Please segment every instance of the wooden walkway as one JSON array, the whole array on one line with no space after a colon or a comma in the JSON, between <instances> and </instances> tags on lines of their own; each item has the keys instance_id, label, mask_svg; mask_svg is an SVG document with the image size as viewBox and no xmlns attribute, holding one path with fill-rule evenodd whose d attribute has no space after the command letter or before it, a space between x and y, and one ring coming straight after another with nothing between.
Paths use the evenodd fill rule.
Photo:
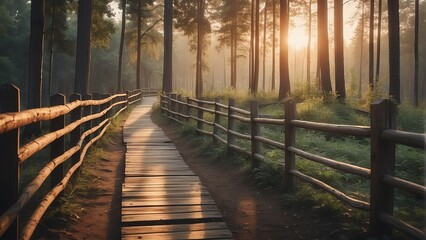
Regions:
<instances>
[{"instance_id":1,"label":"wooden walkway","mask_svg":"<svg viewBox=\"0 0 426 240\"><path fill-rule=\"evenodd\" d=\"M125 178L122 188L122 239L233 239L230 231L222 220L222 216L208 192L197 177L183 160L175 146L159 127L152 123L150 116L151 105L156 101L155 97L145 97L142 104L134 109L124 125L123 133L124 141L127 147L125 162Z\"/></svg>"}]
</instances>

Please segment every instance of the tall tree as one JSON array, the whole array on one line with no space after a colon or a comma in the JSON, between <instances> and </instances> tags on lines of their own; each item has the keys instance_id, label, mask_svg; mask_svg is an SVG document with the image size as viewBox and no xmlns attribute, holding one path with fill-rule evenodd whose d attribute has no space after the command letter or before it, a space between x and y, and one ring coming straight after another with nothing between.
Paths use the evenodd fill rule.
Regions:
<instances>
[{"instance_id":1,"label":"tall tree","mask_svg":"<svg viewBox=\"0 0 426 240\"><path fill-rule=\"evenodd\" d=\"M141 89L141 78L140 80L141 74L141 49L142 35L142 5L141 0L138 0L137 3L137 48L136 77L136 87L137 89Z\"/></svg>"},{"instance_id":2,"label":"tall tree","mask_svg":"<svg viewBox=\"0 0 426 240\"><path fill-rule=\"evenodd\" d=\"M163 80L163 86L162 91L168 93L173 91L172 86L172 52L173 30L173 0L165 0L164 13L164 49Z\"/></svg>"},{"instance_id":3,"label":"tall tree","mask_svg":"<svg viewBox=\"0 0 426 240\"><path fill-rule=\"evenodd\" d=\"M344 66L344 47L343 30L344 32L343 23L343 0L334 0L334 30L335 52L335 90L337 93L339 99L344 100L346 97L345 85Z\"/></svg>"},{"instance_id":4,"label":"tall tree","mask_svg":"<svg viewBox=\"0 0 426 240\"><path fill-rule=\"evenodd\" d=\"M254 33L254 57L253 62L254 60L253 78L252 93L252 94L256 94L258 91L259 71L259 43L259 37L260 33L259 28L259 22L260 0L256 0L255 3L255 8L254 13L255 21L254 28L255 26Z\"/></svg>"},{"instance_id":5,"label":"tall tree","mask_svg":"<svg viewBox=\"0 0 426 240\"><path fill-rule=\"evenodd\" d=\"M399 1L392 0L388 0L388 29L389 35L388 33L389 41L389 81L390 79L389 88L389 96L392 97L398 104L400 101L400 34L399 11Z\"/></svg>"},{"instance_id":6,"label":"tall tree","mask_svg":"<svg viewBox=\"0 0 426 240\"><path fill-rule=\"evenodd\" d=\"M254 42L255 34L255 1L257 0L251 0L250 15L250 47L249 52L250 50L249 57L249 89L253 94L254 82L254 70L255 46Z\"/></svg>"},{"instance_id":7,"label":"tall tree","mask_svg":"<svg viewBox=\"0 0 426 240\"><path fill-rule=\"evenodd\" d=\"M202 97L203 93L203 73L202 75L203 67L202 57L203 51L203 41L204 35L203 37L204 31L203 33L204 23L204 22L205 0L199 0L198 2L197 19L198 17L197 26L197 49L196 70L196 87L195 94L197 98L198 98Z\"/></svg>"},{"instance_id":8,"label":"tall tree","mask_svg":"<svg viewBox=\"0 0 426 240\"><path fill-rule=\"evenodd\" d=\"M126 10L127 0L121 0L122 15L121 18L121 29L120 42L118 67L117 76L117 90L120 92L124 91L123 90L122 77L123 55L124 45L126 26Z\"/></svg>"},{"instance_id":9,"label":"tall tree","mask_svg":"<svg viewBox=\"0 0 426 240\"><path fill-rule=\"evenodd\" d=\"M87 0L83 1L78 1L78 13L77 36L77 44L75 72L74 92L79 93L83 95L88 93L89 76L90 68L90 42L91 36L92 14L92 0Z\"/></svg>"},{"instance_id":10,"label":"tall tree","mask_svg":"<svg viewBox=\"0 0 426 240\"><path fill-rule=\"evenodd\" d=\"M419 104L419 53L419 0L415 0L415 26L414 47L414 59L415 63L414 76L414 105L417 107Z\"/></svg>"},{"instance_id":11,"label":"tall tree","mask_svg":"<svg viewBox=\"0 0 426 240\"><path fill-rule=\"evenodd\" d=\"M380 64L381 56L381 34L382 16L382 0L377 0L379 1L378 6L378 17L377 34L376 57L376 71L375 84L377 87L377 83L379 80Z\"/></svg>"},{"instance_id":12,"label":"tall tree","mask_svg":"<svg viewBox=\"0 0 426 240\"><path fill-rule=\"evenodd\" d=\"M362 2L361 19L360 32L361 33L360 40L360 55L359 72L359 76L358 93L358 98L361 99L362 95L362 81L363 63L363 55L364 37L364 7L365 3L364 0L360 1Z\"/></svg>"},{"instance_id":13,"label":"tall tree","mask_svg":"<svg viewBox=\"0 0 426 240\"><path fill-rule=\"evenodd\" d=\"M268 4L267 0L265 0L265 4L263 18L263 64L262 69L263 67L262 76L262 90L265 91L266 71L266 41L267 23L267 10Z\"/></svg>"},{"instance_id":14,"label":"tall tree","mask_svg":"<svg viewBox=\"0 0 426 240\"><path fill-rule=\"evenodd\" d=\"M276 0L272 0L272 15L273 21L272 26L273 24L272 35L272 69L271 90L274 91L275 91L275 75L276 69L275 71L276 59L275 53L276 41Z\"/></svg>"},{"instance_id":15,"label":"tall tree","mask_svg":"<svg viewBox=\"0 0 426 240\"><path fill-rule=\"evenodd\" d=\"M369 82L370 88L374 88L374 0L370 0L370 10L369 29Z\"/></svg>"},{"instance_id":16,"label":"tall tree","mask_svg":"<svg viewBox=\"0 0 426 240\"><path fill-rule=\"evenodd\" d=\"M318 1L317 6L318 4L318 37L319 59L321 86L321 88L324 94L328 94L328 93L332 92L331 80L330 75L329 53L328 24L328 5L327 1Z\"/></svg>"},{"instance_id":17,"label":"tall tree","mask_svg":"<svg viewBox=\"0 0 426 240\"><path fill-rule=\"evenodd\" d=\"M42 103L41 104L42 96L42 80L43 58L43 50L44 28L44 0L33 0L31 3L31 27L30 44L29 71L28 94L28 108L40 108ZM37 135L41 133L41 123L36 123L27 127L25 134L26 136Z\"/></svg>"},{"instance_id":18,"label":"tall tree","mask_svg":"<svg viewBox=\"0 0 426 240\"><path fill-rule=\"evenodd\" d=\"M285 98L290 92L289 66L288 63L288 43L287 38L288 40L289 18L289 0L280 0L280 78L279 95L279 99Z\"/></svg>"},{"instance_id":19,"label":"tall tree","mask_svg":"<svg viewBox=\"0 0 426 240\"><path fill-rule=\"evenodd\" d=\"M310 79L311 55L311 47L312 29L312 0L309 0L308 11L308 33L307 52L307 67L306 71L307 77L307 82L308 92L310 92L310 86L311 84Z\"/></svg>"}]
</instances>

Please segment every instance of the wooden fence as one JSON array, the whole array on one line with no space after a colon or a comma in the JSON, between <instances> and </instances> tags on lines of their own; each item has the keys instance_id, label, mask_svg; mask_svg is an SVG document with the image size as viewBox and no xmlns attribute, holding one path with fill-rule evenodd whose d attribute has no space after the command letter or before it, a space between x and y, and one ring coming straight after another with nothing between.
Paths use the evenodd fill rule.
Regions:
<instances>
[{"instance_id":1,"label":"wooden fence","mask_svg":"<svg viewBox=\"0 0 426 240\"><path fill-rule=\"evenodd\" d=\"M49 206L65 188L71 177L79 168L89 147L103 135L113 119L130 105L141 101L142 95L140 90L128 91L122 94L95 94L82 96L73 93L70 97L70 102L66 104L66 97L60 93L51 97L51 107L32 109L20 111L20 90L12 84L0 85L0 197L0 239L29 239L32 235L41 218ZM20 168L23 163L36 153L50 144L50 159L24 188L19 190ZM41 200L21 231L18 233L18 221L21 210L29 203L36 192L50 176L50 186L49 191ZM34 139L22 146L20 139L20 128L39 121L50 121L50 131L41 136ZM71 166L66 170L65 163L71 158ZM65 144L65 135L70 135L69 144ZM65 145L71 146L66 150Z\"/></svg>"},{"instance_id":2,"label":"wooden fence","mask_svg":"<svg viewBox=\"0 0 426 240\"><path fill-rule=\"evenodd\" d=\"M417 239L425 239L426 235L423 231L412 226L393 216L393 208L394 188L402 189L424 199L426 195L426 187L400 178L395 176L395 145L400 144L421 149L425 149L425 134L414 133L395 130L396 126L395 120L396 106L390 100L381 100L371 105L370 112L371 126L357 126L321 123L298 120L296 116L296 102L292 99L287 99L284 104L285 119L271 119L258 114L258 105L256 101L251 102L250 111L245 110L235 107L235 100L230 98L227 105L221 104L218 98L214 101L209 101L187 98L185 102L180 95L173 93L161 96L161 110L170 118L182 123L191 119L197 122L197 133L212 136L214 141L225 144L229 150L234 150L250 156L252 168L257 168L265 158L260 153L261 143L280 149L285 152L284 167L284 181L285 187L290 188L294 185L294 177L320 188L345 203L355 208L370 212L370 228L371 234L379 236L383 234L388 234L395 228ZM371 138L371 169L364 168L309 153L295 146L296 134L296 128L300 128L367 138ZM295 155L343 172L357 175L370 180L370 201L368 202L356 199L311 176L306 175L295 168ZM284 143L275 141L261 136L260 124L278 125L284 127ZM250 135L240 133L235 130L235 120L250 124ZM247 150L236 145L235 137L251 141L251 149ZM203 117L205 112L214 115L214 121L208 121ZM221 125L219 120L223 117L227 118L227 128ZM204 124L211 126L212 131L205 131ZM220 132L226 134L227 140L221 137ZM192 115L191 110L197 111Z\"/></svg>"}]
</instances>

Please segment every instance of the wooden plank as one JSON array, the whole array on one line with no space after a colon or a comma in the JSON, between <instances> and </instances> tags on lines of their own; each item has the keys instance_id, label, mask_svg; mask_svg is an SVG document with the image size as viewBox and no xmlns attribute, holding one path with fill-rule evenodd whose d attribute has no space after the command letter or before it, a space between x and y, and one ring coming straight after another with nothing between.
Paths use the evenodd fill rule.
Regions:
<instances>
[{"instance_id":1,"label":"wooden plank","mask_svg":"<svg viewBox=\"0 0 426 240\"><path fill-rule=\"evenodd\" d=\"M221 213L217 211L208 211L204 212L196 212L174 213L160 213L142 214L122 215L122 223L135 222L143 222L162 221L160 222L169 221L183 221L194 219L207 219L205 220L214 219L218 219L218 220L222 219Z\"/></svg>"},{"instance_id":2,"label":"wooden plank","mask_svg":"<svg viewBox=\"0 0 426 240\"><path fill-rule=\"evenodd\" d=\"M155 198L146 200L130 198L123 198L122 203L122 207L128 207L157 206L178 206L199 205L215 205L215 204L214 200L208 197L197 198L175 198L171 199Z\"/></svg>"},{"instance_id":3,"label":"wooden plank","mask_svg":"<svg viewBox=\"0 0 426 240\"><path fill-rule=\"evenodd\" d=\"M162 176L197 176L191 171L177 171L171 172L157 171L137 172L133 172L129 171L131 172L126 172L125 175L127 177L140 177L155 176L153 177Z\"/></svg>"},{"instance_id":4,"label":"wooden plank","mask_svg":"<svg viewBox=\"0 0 426 240\"><path fill-rule=\"evenodd\" d=\"M122 210L122 215L139 214L164 213L175 213L196 212L218 211L219 211L217 207L214 205L194 205L190 206L175 206L171 207L167 206L153 207L124 207Z\"/></svg>"},{"instance_id":5,"label":"wooden plank","mask_svg":"<svg viewBox=\"0 0 426 240\"><path fill-rule=\"evenodd\" d=\"M129 198L133 198L138 197L138 199L164 198L168 199L171 198L192 198L205 197L209 197L210 195L207 191L203 190L205 191L201 191L175 192L164 192L166 191L158 192L143 192L127 191L123 191L122 196L123 197Z\"/></svg>"},{"instance_id":6,"label":"wooden plank","mask_svg":"<svg viewBox=\"0 0 426 240\"><path fill-rule=\"evenodd\" d=\"M186 224L165 225L149 226L131 226L122 228L122 234L125 235L135 234L160 233L182 232L193 231L216 230L225 229L228 227L222 222L206 222L208 223Z\"/></svg>"},{"instance_id":7,"label":"wooden plank","mask_svg":"<svg viewBox=\"0 0 426 240\"><path fill-rule=\"evenodd\" d=\"M122 239L128 240L139 239L151 239L155 240L159 239L163 240L174 239L174 240L179 239L191 239L189 240L196 239L231 239L233 238L231 232L228 230L206 230L202 231L196 231L182 232L164 233L144 234L140 234L124 235Z\"/></svg>"}]
</instances>

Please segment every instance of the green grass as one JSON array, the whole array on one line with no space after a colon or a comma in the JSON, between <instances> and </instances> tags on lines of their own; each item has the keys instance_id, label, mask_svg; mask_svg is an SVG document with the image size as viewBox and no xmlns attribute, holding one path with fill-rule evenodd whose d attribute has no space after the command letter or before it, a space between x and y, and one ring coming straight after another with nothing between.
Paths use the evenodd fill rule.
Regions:
<instances>
[{"instance_id":1,"label":"green grass","mask_svg":"<svg viewBox=\"0 0 426 240\"><path fill-rule=\"evenodd\" d=\"M296 147L316 155L327 157L337 161L343 162L370 169L370 139L301 129L296 130ZM370 126L370 120L368 116L358 114L354 109L368 109L370 103L378 99L379 92L370 92L364 101L357 101L350 99L343 104L336 100L334 95L324 101L320 94L313 94L314 97L309 97L305 89L298 89L299 93L295 97L297 104L297 118L302 120L327 123ZM297 181L295 192L283 192L283 204L309 204L325 213L352 220L353 224L349 228L360 226L364 232L368 223L368 213L354 209L342 203L332 196L307 184ZM297 157L296 162L296 167L299 171L323 181L348 195L364 201L369 201L370 181L352 174L347 174L313 162ZM258 169L251 171L248 159L239 167L250 174L259 187L274 189L279 189L282 183L283 173L284 152L267 146L262 146L261 153L267 158ZM423 150L398 145L396 151L395 175L422 185L424 184L424 164L425 155ZM396 190L395 195L394 214L418 228L422 228L426 218L424 200L413 196L402 191ZM237 107L248 110L251 99L257 99L261 114L266 114L274 118L284 118L284 105L282 101L274 101L275 95L260 94L255 97L229 91L220 95L223 103L229 97L236 97ZM416 108L406 104L398 105L397 114L397 129L420 133L425 133L425 113L422 107ZM284 143L284 130L282 126L275 126L262 125L260 135ZM236 130L241 133L250 134L250 125L236 121ZM203 150L213 151L210 147L211 137L204 141L197 137L197 146L209 146ZM236 139L237 145L245 149L250 150L250 141ZM183 134L193 134L194 124L185 124ZM213 100L217 95L210 94L206 99ZM208 116L210 122L213 116ZM225 140L227 135L222 135Z\"/></svg>"}]
</instances>

